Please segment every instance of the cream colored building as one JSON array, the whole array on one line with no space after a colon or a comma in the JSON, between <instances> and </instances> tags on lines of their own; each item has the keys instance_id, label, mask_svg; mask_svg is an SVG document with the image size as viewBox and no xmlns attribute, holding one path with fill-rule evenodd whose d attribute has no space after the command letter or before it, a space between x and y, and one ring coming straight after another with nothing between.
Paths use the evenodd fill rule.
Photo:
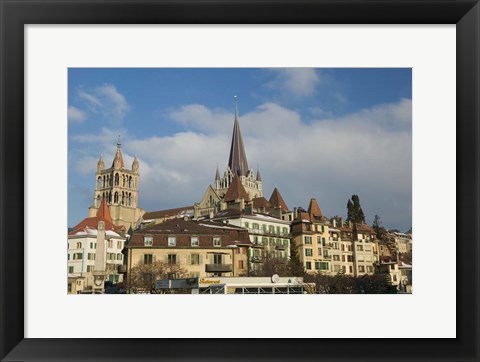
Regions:
<instances>
[{"instance_id":1,"label":"cream colored building","mask_svg":"<svg viewBox=\"0 0 480 362\"><path fill-rule=\"evenodd\" d=\"M138 207L139 160L135 156L131 169L127 169L124 163L120 141L117 141L117 149L111 167L106 169L102 154L97 164L97 167L93 205L89 209L88 215L91 217L95 216L102 200L104 196L107 202L112 220L115 225L124 225L128 231L130 227L135 228L144 212L144 210Z\"/></svg>"},{"instance_id":2,"label":"cream colored building","mask_svg":"<svg viewBox=\"0 0 480 362\"><path fill-rule=\"evenodd\" d=\"M334 246L339 247L338 242L330 242L329 227L328 220L324 217L320 209L316 200L312 198L309 205L308 211L301 209L297 210L297 215L292 224L292 239L295 243L297 247L297 251L307 273L311 273L320 272L328 274L332 274L334 269L333 255L338 255L338 249L333 249ZM335 265L338 265L338 261L335 257Z\"/></svg>"},{"instance_id":3,"label":"cream colored building","mask_svg":"<svg viewBox=\"0 0 480 362\"><path fill-rule=\"evenodd\" d=\"M172 219L134 232L127 245L126 267L127 271L127 285L129 275L136 266L144 264L150 264L160 261L166 264L175 264L188 272L189 277L236 276L246 274L248 266L248 250L251 245L247 231L238 227L210 221L202 221L178 219Z\"/></svg>"},{"instance_id":4,"label":"cream colored building","mask_svg":"<svg viewBox=\"0 0 480 362\"><path fill-rule=\"evenodd\" d=\"M270 215L252 212L246 212L235 209L226 209L215 214L212 220L234 225L248 230L249 237L252 245L249 251L249 273L253 273L258 272L267 258L273 258L279 260L283 260L286 265L290 256L290 222L276 218Z\"/></svg>"},{"instance_id":5,"label":"cream colored building","mask_svg":"<svg viewBox=\"0 0 480 362\"><path fill-rule=\"evenodd\" d=\"M104 200L95 217L87 218L74 227L68 235L67 257L68 287L68 293L74 294L85 293L94 293L96 288L99 292L103 292L104 287L103 280L115 283L123 282L123 275L118 273L118 269L123 263L123 258L122 251L125 245L126 236L125 231L125 227L117 226L112 223L105 200ZM103 279L101 285L95 285L94 281L95 277L95 273Z\"/></svg>"}]
</instances>

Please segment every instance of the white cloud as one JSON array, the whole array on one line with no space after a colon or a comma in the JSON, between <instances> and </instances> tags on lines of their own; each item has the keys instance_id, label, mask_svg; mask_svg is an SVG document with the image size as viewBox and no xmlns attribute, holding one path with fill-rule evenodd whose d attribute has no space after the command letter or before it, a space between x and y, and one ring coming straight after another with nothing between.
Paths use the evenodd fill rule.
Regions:
<instances>
[{"instance_id":1,"label":"white cloud","mask_svg":"<svg viewBox=\"0 0 480 362\"><path fill-rule=\"evenodd\" d=\"M119 125L123 120L130 107L124 95L119 92L114 85L109 84L105 84L97 87L90 91L88 91L81 89L77 93L80 100L89 112L95 114L100 114L103 118L103 120L112 125Z\"/></svg>"},{"instance_id":2,"label":"white cloud","mask_svg":"<svg viewBox=\"0 0 480 362\"><path fill-rule=\"evenodd\" d=\"M339 118L313 121L305 124L298 113L274 103L264 103L251 112L240 115L240 123L250 168L260 164L264 186L264 194L268 199L274 187L278 186L289 207L307 206L311 197L316 197L324 213L330 216L337 214L344 215L347 199L353 194L358 194L368 221L377 213L381 216L385 226L406 229L411 226L411 184L412 170L411 100L403 99L397 103L380 105ZM137 154L140 160L140 206L148 210L156 210L194 204L200 200L208 184L213 182L217 162L222 174L227 164L233 121L233 114L221 109L210 109L201 105L185 105L171 113L172 119L195 131L182 132L163 137L155 136L144 139L127 138L122 144L127 167L131 165L131 155ZM105 128L95 141L102 142L102 149L113 157L114 147L114 132ZM81 165L88 163L95 169L97 159L86 159ZM104 156L105 164L110 163L111 159Z\"/></svg>"},{"instance_id":3,"label":"white cloud","mask_svg":"<svg viewBox=\"0 0 480 362\"><path fill-rule=\"evenodd\" d=\"M266 84L271 89L279 90L299 98L312 96L315 92L317 86L320 82L320 76L314 68L283 68L279 69L274 69L271 71L275 72L275 79Z\"/></svg>"},{"instance_id":4,"label":"white cloud","mask_svg":"<svg viewBox=\"0 0 480 362\"><path fill-rule=\"evenodd\" d=\"M67 116L68 114L68 121L71 122L81 123L82 122L87 118L87 116L85 112L73 106L69 106L71 107L68 107Z\"/></svg>"}]
</instances>

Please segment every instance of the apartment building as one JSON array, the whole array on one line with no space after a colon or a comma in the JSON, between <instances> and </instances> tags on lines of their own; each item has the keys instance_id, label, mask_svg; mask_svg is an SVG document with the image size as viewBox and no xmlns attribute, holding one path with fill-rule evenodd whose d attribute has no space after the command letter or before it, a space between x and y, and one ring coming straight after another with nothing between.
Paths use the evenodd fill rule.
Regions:
<instances>
[{"instance_id":1,"label":"apartment building","mask_svg":"<svg viewBox=\"0 0 480 362\"><path fill-rule=\"evenodd\" d=\"M296 217L292 222L292 240L296 245L297 251L307 273L322 272L330 274L333 273L334 265L338 263L338 250L333 249L334 243L330 242L329 229L329 223L326 217L324 217L316 200L312 197L307 211L301 208L297 209L297 213ZM335 264L332 257L335 255ZM335 246L339 246L335 241Z\"/></svg>"},{"instance_id":2,"label":"apartment building","mask_svg":"<svg viewBox=\"0 0 480 362\"><path fill-rule=\"evenodd\" d=\"M262 268L262 264L266 262L267 258L274 259L287 263L290 255L290 222L267 214L259 213L248 210L241 211L237 209L227 209L221 211L214 215L212 220L226 224L241 227L247 230L251 244L248 256L249 267L248 274L257 272Z\"/></svg>"},{"instance_id":3,"label":"apartment building","mask_svg":"<svg viewBox=\"0 0 480 362\"><path fill-rule=\"evenodd\" d=\"M201 221L185 219L168 220L134 232L126 247L126 262L127 278L135 266L143 264L150 264L161 261L167 264L174 264L186 270L190 277L205 277L236 276L246 274L248 266L248 250L251 245L247 230L233 225L215 222L208 220Z\"/></svg>"},{"instance_id":4,"label":"apartment building","mask_svg":"<svg viewBox=\"0 0 480 362\"><path fill-rule=\"evenodd\" d=\"M113 224L105 198L103 198L100 206L95 217L90 217L83 220L73 228L68 235L67 257L68 279L68 293L74 294L83 293L103 292L104 281L109 281L113 283L122 282L123 275L118 272L119 266L123 265L123 257L122 252L126 240L125 227ZM101 283L97 285L94 284L95 274L97 274L97 279L101 275Z\"/></svg>"}]
</instances>

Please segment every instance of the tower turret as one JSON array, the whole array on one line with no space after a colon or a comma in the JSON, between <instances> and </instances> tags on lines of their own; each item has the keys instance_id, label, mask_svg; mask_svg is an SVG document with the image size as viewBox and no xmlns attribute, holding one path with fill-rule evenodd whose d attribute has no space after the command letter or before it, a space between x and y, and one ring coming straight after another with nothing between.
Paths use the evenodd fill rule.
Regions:
<instances>
[{"instance_id":1,"label":"tower turret","mask_svg":"<svg viewBox=\"0 0 480 362\"><path fill-rule=\"evenodd\" d=\"M124 163L122 154L121 150L120 135L118 137L117 144L117 148L116 152L112 165L113 168L118 170L119 169L123 169L124 167Z\"/></svg>"},{"instance_id":2,"label":"tower turret","mask_svg":"<svg viewBox=\"0 0 480 362\"><path fill-rule=\"evenodd\" d=\"M132 165L132 170L134 173L138 173L139 169L139 161L136 155L135 155Z\"/></svg>"},{"instance_id":3,"label":"tower turret","mask_svg":"<svg viewBox=\"0 0 480 362\"><path fill-rule=\"evenodd\" d=\"M103 156L101 153L99 160L97 164L97 173L99 173L104 170L105 166L104 163Z\"/></svg>"}]
</instances>

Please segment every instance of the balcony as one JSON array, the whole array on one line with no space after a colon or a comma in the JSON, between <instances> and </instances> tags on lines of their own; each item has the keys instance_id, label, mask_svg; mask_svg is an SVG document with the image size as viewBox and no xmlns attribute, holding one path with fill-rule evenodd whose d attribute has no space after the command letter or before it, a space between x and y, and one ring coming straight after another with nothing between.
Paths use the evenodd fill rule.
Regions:
<instances>
[{"instance_id":1,"label":"balcony","mask_svg":"<svg viewBox=\"0 0 480 362\"><path fill-rule=\"evenodd\" d=\"M323 255L323 259L327 260L331 260L332 259L332 255Z\"/></svg>"},{"instance_id":2,"label":"balcony","mask_svg":"<svg viewBox=\"0 0 480 362\"><path fill-rule=\"evenodd\" d=\"M261 263L263 262L263 258L259 256L252 256L250 260L252 261L250 262L257 263Z\"/></svg>"},{"instance_id":3,"label":"balcony","mask_svg":"<svg viewBox=\"0 0 480 362\"><path fill-rule=\"evenodd\" d=\"M205 271L211 273L215 273L232 272L232 264L206 264L205 267Z\"/></svg>"},{"instance_id":4,"label":"balcony","mask_svg":"<svg viewBox=\"0 0 480 362\"><path fill-rule=\"evenodd\" d=\"M119 265L117 271L120 274L126 274L127 272L127 270L126 265Z\"/></svg>"},{"instance_id":5,"label":"balcony","mask_svg":"<svg viewBox=\"0 0 480 362\"><path fill-rule=\"evenodd\" d=\"M287 249L287 246L285 245L277 244L276 246L275 244L275 249L278 250L283 250Z\"/></svg>"}]
</instances>

